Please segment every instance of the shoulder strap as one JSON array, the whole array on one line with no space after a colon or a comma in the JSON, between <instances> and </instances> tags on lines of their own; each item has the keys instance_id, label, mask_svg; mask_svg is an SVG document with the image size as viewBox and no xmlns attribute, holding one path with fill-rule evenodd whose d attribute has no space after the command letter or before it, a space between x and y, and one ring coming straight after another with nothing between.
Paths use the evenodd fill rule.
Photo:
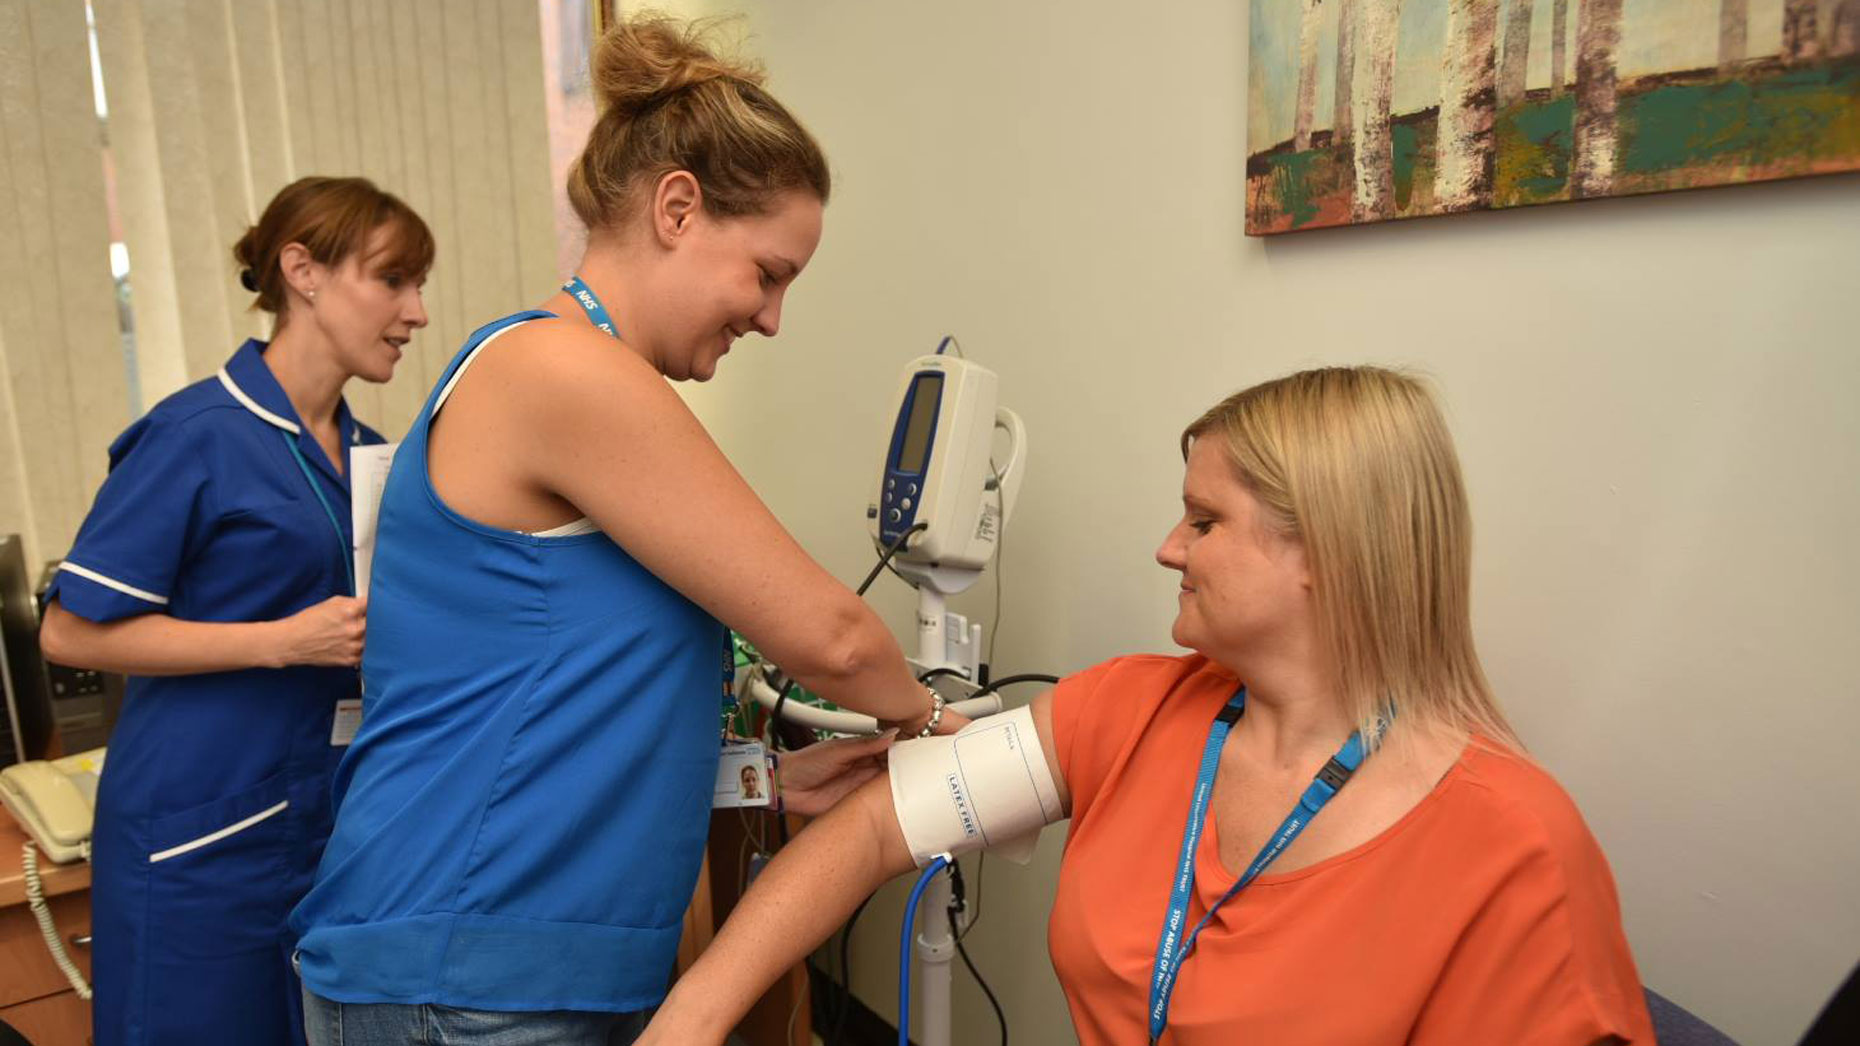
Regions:
<instances>
[{"instance_id":1,"label":"shoulder strap","mask_svg":"<svg viewBox=\"0 0 1860 1046\"><path fill-rule=\"evenodd\" d=\"M484 347L497 337L523 323L540 318L554 318L555 314L541 310L527 310L493 321L481 327L470 336L443 373L422 413L427 418L436 415L466 370Z\"/></svg>"}]
</instances>

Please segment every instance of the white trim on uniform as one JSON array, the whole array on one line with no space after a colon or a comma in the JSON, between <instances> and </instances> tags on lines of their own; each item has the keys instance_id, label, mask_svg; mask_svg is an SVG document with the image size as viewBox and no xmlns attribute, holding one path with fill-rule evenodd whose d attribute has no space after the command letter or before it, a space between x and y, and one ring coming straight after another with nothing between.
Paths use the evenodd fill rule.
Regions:
<instances>
[{"instance_id":1,"label":"white trim on uniform","mask_svg":"<svg viewBox=\"0 0 1860 1046\"><path fill-rule=\"evenodd\" d=\"M66 560L60 563L58 568L138 599L159 605L165 605L169 603L168 597L152 593L117 580Z\"/></svg>"},{"instance_id":2,"label":"white trim on uniform","mask_svg":"<svg viewBox=\"0 0 1860 1046\"><path fill-rule=\"evenodd\" d=\"M158 863L208 845L247 829L284 811L289 805L289 800L283 800L269 808L235 823L196 839L165 850L150 854L148 859L149 863Z\"/></svg>"},{"instance_id":3,"label":"white trim on uniform","mask_svg":"<svg viewBox=\"0 0 1860 1046\"><path fill-rule=\"evenodd\" d=\"M302 430L299 425L262 407L248 395L234 382L226 368L222 367L217 373L217 378L229 393L243 406L252 413L271 424L293 434L300 435Z\"/></svg>"}]
</instances>

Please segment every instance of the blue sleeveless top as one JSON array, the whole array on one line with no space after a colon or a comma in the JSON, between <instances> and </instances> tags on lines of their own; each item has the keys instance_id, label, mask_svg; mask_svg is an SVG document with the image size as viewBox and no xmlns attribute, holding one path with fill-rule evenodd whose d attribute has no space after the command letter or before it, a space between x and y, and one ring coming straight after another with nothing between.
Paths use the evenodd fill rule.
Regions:
<instances>
[{"instance_id":1,"label":"blue sleeveless top","mask_svg":"<svg viewBox=\"0 0 1860 1046\"><path fill-rule=\"evenodd\" d=\"M710 794L718 761L717 710L722 626L598 531L555 537L498 530L462 517L439 499L427 470L428 433L436 406L475 349L512 325L551 314L525 311L475 331L445 372L397 453L382 501L368 612L362 727L335 775L337 820L312 889L293 914L304 983L324 998L351 1003L431 1003L473 1009L631 1011L654 1007L665 994L707 835Z\"/></svg>"}]
</instances>

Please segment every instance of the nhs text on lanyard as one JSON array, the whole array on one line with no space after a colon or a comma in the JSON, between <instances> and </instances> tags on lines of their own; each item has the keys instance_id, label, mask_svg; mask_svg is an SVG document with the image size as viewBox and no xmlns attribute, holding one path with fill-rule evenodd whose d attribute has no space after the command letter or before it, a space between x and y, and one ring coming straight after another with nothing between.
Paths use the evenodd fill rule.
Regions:
<instances>
[{"instance_id":1,"label":"nhs text on lanyard","mask_svg":"<svg viewBox=\"0 0 1860 1046\"><path fill-rule=\"evenodd\" d=\"M1359 767L1366 753L1360 732L1353 733L1311 782L1299 802L1238 880L1206 913L1184 940L1182 932L1193 891L1195 859L1224 743L1232 727L1244 713L1247 692L1242 686L1217 715L1204 749L1172 888L1167 916L1161 932L1153 970L1148 1009L1150 1044L1158 1043L1166 1027L1169 1004L1181 966L1187 958L1198 935L1218 909L1252 881L1286 849Z\"/></svg>"},{"instance_id":2,"label":"nhs text on lanyard","mask_svg":"<svg viewBox=\"0 0 1860 1046\"><path fill-rule=\"evenodd\" d=\"M576 274L561 288L571 295L587 312L592 324L609 335L618 338L619 336L606 309L600 300L580 277Z\"/></svg>"}]
</instances>

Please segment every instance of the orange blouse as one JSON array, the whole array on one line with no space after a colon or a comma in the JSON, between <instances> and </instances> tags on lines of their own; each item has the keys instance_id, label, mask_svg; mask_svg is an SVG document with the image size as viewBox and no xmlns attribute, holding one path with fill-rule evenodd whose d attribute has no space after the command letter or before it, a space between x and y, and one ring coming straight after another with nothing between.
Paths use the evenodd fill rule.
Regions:
<instances>
[{"instance_id":1,"label":"orange blouse","mask_svg":"<svg viewBox=\"0 0 1860 1046\"><path fill-rule=\"evenodd\" d=\"M1217 912L1181 969L1169 1012L1166 1044L1392 1044L1588 1046L1611 1035L1638 1045L1654 1041L1635 965L1623 934L1614 883L1603 855L1570 798L1546 772L1529 761L1473 743L1427 797L1392 827L1360 846L1294 872L1262 875ZM1053 740L1072 798L1072 819L1049 929L1049 949L1081 1042L1088 1046L1144 1044L1149 980L1201 752L1214 717L1238 686L1235 676L1203 657L1138 656L1113 660L1061 682L1053 699ZM1188 925L1192 926L1238 877L1222 863L1212 812L1199 849Z\"/></svg>"}]
</instances>

